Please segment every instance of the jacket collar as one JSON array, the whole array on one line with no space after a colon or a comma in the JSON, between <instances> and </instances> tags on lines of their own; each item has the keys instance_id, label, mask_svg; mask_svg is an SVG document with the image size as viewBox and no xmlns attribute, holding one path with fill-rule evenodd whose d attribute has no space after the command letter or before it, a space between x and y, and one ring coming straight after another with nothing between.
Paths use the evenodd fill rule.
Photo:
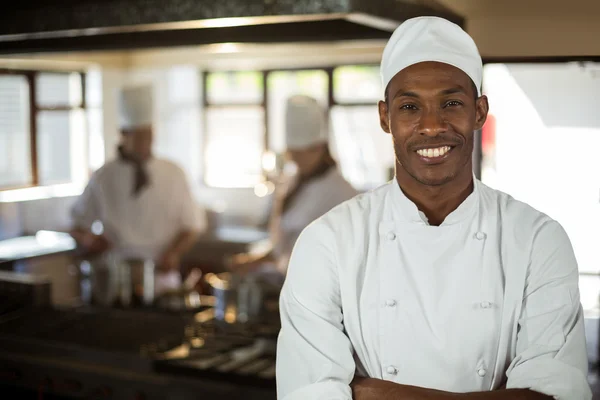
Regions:
<instances>
[{"instance_id":1,"label":"jacket collar","mask_svg":"<svg viewBox=\"0 0 600 400\"><path fill-rule=\"evenodd\" d=\"M410 199L408 199L401 189L396 179L390 181L391 189L391 203L393 219L399 221L429 225L427 218ZM458 223L470 217L478 207L481 183L473 176L474 188L472 193L452 212L445 219L441 226L445 226Z\"/></svg>"}]
</instances>

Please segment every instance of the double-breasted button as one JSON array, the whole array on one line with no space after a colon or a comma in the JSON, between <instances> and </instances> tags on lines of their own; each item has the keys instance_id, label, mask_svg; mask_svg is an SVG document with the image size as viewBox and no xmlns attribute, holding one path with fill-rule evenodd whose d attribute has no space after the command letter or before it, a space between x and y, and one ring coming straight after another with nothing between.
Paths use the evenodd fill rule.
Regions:
<instances>
[{"instance_id":1,"label":"double-breasted button","mask_svg":"<svg viewBox=\"0 0 600 400\"><path fill-rule=\"evenodd\" d=\"M484 232L478 232L474 235L475 239L480 240L484 240L487 236Z\"/></svg>"},{"instance_id":2,"label":"double-breasted button","mask_svg":"<svg viewBox=\"0 0 600 400\"><path fill-rule=\"evenodd\" d=\"M387 374L392 375L396 375L398 371L394 366L388 366L386 369Z\"/></svg>"}]
</instances>

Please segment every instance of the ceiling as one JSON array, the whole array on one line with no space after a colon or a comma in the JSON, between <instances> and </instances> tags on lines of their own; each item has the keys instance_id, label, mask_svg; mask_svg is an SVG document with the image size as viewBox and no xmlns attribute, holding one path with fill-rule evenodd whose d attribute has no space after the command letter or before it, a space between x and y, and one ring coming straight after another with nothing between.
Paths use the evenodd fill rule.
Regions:
<instances>
[{"instance_id":1,"label":"ceiling","mask_svg":"<svg viewBox=\"0 0 600 400\"><path fill-rule=\"evenodd\" d=\"M440 3L464 17L467 21L474 18L483 18L490 17L511 16L521 18L533 18L560 16L586 16L595 15L600 21L600 1L596 0L571 0L567 1L561 0L504 0L500 1L494 0L436 0Z\"/></svg>"},{"instance_id":2,"label":"ceiling","mask_svg":"<svg viewBox=\"0 0 600 400\"><path fill-rule=\"evenodd\" d=\"M55 0L39 1L26 0L19 2L11 2L0 15L0 54L123 49L181 46L231 42L244 43L270 43L325 42L352 40L386 39L399 23L409 18L422 15L434 15L446 18L462 25L464 21L462 17L433 0L176 0Z\"/></svg>"}]
</instances>

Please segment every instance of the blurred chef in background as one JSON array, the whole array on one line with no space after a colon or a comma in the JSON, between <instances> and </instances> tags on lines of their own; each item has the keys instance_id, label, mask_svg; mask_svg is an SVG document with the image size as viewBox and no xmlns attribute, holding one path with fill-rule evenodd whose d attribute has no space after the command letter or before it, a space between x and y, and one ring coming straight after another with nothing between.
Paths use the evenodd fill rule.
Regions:
<instances>
[{"instance_id":1,"label":"blurred chef in background","mask_svg":"<svg viewBox=\"0 0 600 400\"><path fill-rule=\"evenodd\" d=\"M121 141L116 159L108 162L93 174L85 190L72 208L73 226L71 234L87 256L92 257L108 250L115 250L122 258L154 260L157 268L157 290L179 287L181 280L179 268L182 254L188 250L194 242L198 233L206 227L202 211L193 199L183 170L172 162L154 157L152 153L153 134L152 123L153 98L151 86L124 88L119 95Z\"/></svg>"},{"instance_id":2,"label":"blurred chef in background","mask_svg":"<svg viewBox=\"0 0 600 400\"><path fill-rule=\"evenodd\" d=\"M243 269L255 269L268 264L275 265L281 276L286 274L288 260L297 238L305 227L337 205L355 196L357 192L343 177L330 152L325 111L314 98L303 95L296 95L289 98L286 105L285 124L287 155L296 167L293 174L283 173L276 185L270 217L269 227L272 244L272 249L268 254L256 256L248 254L241 254L232 258L232 267Z\"/></svg>"}]
</instances>

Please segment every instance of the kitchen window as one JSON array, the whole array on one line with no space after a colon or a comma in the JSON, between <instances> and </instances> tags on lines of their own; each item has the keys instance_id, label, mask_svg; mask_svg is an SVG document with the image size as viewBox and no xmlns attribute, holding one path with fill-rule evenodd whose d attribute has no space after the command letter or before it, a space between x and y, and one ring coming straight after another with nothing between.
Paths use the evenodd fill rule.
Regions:
<instances>
[{"instance_id":1,"label":"kitchen window","mask_svg":"<svg viewBox=\"0 0 600 400\"><path fill-rule=\"evenodd\" d=\"M392 178L394 171L394 156L391 135L384 133L380 126L377 102L382 98L383 90L379 73L379 66L358 66L342 66L334 69L332 73L333 83L332 103L330 113L334 149L342 171L346 179L354 185L357 189L368 190L380 185Z\"/></svg>"},{"instance_id":2,"label":"kitchen window","mask_svg":"<svg viewBox=\"0 0 600 400\"><path fill-rule=\"evenodd\" d=\"M85 178L87 172L85 166L87 158L87 135L83 81L84 74L77 72L51 72L1 71L0 76L0 152L0 189L8 189L69 183Z\"/></svg>"},{"instance_id":3,"label":"kitchen window","mask_svg":"<svg viewBox=\"0 0 600 400\"><path fill-rule=\"evenodd\" d=\"M340 166L343 174L357 189L366 190L377 186L388 180L393 169L393 151L390 137L380 130L376 103L382 96L378 67L370 65L358 65L315 69L230 72L208 72L204 74L205 135L204 180L209 187L252 187L264 181L273 159L285 152L284 114L287 97L297 94L305 94L313 97L322 104L329 114L331 149Z\"/></svg>"},{"instance_id":4,"label":"kitchen window","mask_svg":"<svg viewBox=\"0 0 600 400\"><path fill-rule=\"evenodd\" d=\"M217 72L204 75L204 108L205 112L204 123L205 128L204 153L204 179L207 186L232 188L239 187L252 187L262 179L261 157L265 151L265 133L264 74L259 72Z\"/></svg>"}]
</instances>

